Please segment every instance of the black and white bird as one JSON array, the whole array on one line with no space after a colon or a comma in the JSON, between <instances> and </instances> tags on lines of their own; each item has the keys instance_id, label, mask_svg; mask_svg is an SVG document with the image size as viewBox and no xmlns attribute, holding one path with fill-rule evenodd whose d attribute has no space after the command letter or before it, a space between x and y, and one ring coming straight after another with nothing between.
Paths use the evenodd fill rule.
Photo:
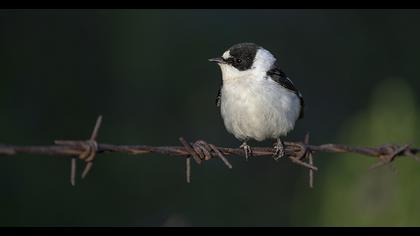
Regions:
<instances>
[{"instance_id":1,"label":"black and white bird","mask_svg":"<svg viewBox=\"0 0 420 236\"><path fill-rule=\"evenodd\" d=\"M246 159L253 152L247 142L250 138L261 142L266 139L275 139L276 141L274 145L275 151L273 155L276 160L284 155L284 145L280 138L293 129L297 120L303 117L304 100L301 94L288 77L279 67L276 62L276 58L267 50L253 43L241 43L233 46L223 53L223 57L208 59L212 62L216 62L220 67L222 72L222 85L219 90L216 100L216 104L221 110L221 114L227 131L243 142L240 148L244 148Z\"/></svg>"}]
</instances>

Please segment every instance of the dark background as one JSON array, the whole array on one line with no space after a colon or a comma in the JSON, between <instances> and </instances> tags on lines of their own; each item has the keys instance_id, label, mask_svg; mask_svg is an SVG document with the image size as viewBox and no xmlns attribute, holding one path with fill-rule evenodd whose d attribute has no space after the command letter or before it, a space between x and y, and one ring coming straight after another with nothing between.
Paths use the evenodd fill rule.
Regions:
<instances>
[{"instance_id":1,"label":"dark background","mask_svg":"<svg viewBox=\"0 0 420 236\"><path fill-rule=\"evenodd\" d=\"M241 143L225 130L219 111L214 102L221 80L220 68L206 60L220 55L232 45L241 42L254 42L273 52L284 70L302 92L306 102L305 119L299 121L286 140L302 140L305 133L310 130L312 144L339 143L369 146L387 143L407 143L418 146L420 113L418 109L420 81L420 11L416 10L0 10L0 143L23 145L47 145L58 139L87 139L98 115L104 115L98 141L119 144L179 145L178 137L182 136L189 140L203 139L216 145L236 147ZM307 170L284 159L278 162L270 158L251 159L247 162L242 158L230 158L234 168L230 171L218 160L209 161L200 166L193 164L191 185L185 182L185 163L182 159L150 154L138 156L121 154L101 154L88 177L73 187L69 183L70 159L63 157L24 155L0 157L0 225L6 226L420 226L420 164L407 158L395 162L396 172L387 167L373 171L368 170L374 159L355 155L318 153L314 162L320 169L316 174L314 190L309 188ZM271 142L250 142L255 146L271 145Z\"/></svg>"}]
</instances>

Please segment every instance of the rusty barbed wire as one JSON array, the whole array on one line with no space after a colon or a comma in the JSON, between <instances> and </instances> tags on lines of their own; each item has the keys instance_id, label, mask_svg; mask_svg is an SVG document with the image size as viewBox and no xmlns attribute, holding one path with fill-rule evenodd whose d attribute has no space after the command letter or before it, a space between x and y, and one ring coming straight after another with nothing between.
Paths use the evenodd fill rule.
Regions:
<instances>
[{"instance_id":1,"label":"rusty barbed wire","mask_svg":"<svg viewBox=\"0 0 420 236\"><path fill-rule=\"evenodd\" d=\"M0 155L34 154L38 155L67 156L71 158L71 168L70 181L73 186L75 185L77 157L86 163L85 168L82 173L81 178L85 178L92 166L97 154L113 152L137 155L151 153L156 153L170 156L186 158L186 179L187 183L191 183L191 157L198 165L213 158L219 158L230 170L233 167L225 156L238 156L245 157L244 149L238 148L219 147L201 140L194 142L188 142L182 137L178 138L183 146L158 146L136 145L120 145L100 143L96 141L103 116L99 116L92 132L90 139L82 141L64 140L56 140L54 145L44 146L21 146L0 144ZM391 163L399 157L406 156L414 159L418 161L420 158L416 155L420 152L420 148L413 148L407 144L403 145L387 144L376 147L355 147L339 144L331 144L313 145L309 144L309 133L307 133L303 142L284 142L285 148L285 157L297 164L309 169L309 186L313 189L313 184L314 172L319 169L313 164L313 154L318 152L341 153L351 153L378 158L378 162L371 166L370 170ZM275 150L271 147L252 147L252 157L273 157Z\"/></svg>"}]
</instances>

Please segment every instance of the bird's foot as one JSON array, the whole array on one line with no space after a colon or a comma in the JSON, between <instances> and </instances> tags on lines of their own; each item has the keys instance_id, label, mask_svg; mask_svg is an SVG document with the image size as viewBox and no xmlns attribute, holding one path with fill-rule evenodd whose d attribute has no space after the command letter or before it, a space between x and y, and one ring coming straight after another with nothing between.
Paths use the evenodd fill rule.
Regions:
<instances>
[{"instance_id":1,"label":"bird's foot","mask_svg":"<svg viewBox=\"0 0 420 236\"><path fill-rule=\"evenodd\" d=\"M247 159L248 161L248 157L252 155L252 151L250 146L245 142L241 144L240 147L241 148L243 148L244 149L246 161Z\"/></svg>"},{"instance_id":2,"label":"bird's foot","mask_svg":"<svg viewBox=\"0 0 420 236\"><path fill-rule=\"evenodd\" d=\"M276 161L284 156L285 156L285 150L283 142L279 139L277 139L277 141L274 145L274 151L273 156Z\"/></svg>"}]
</instances>

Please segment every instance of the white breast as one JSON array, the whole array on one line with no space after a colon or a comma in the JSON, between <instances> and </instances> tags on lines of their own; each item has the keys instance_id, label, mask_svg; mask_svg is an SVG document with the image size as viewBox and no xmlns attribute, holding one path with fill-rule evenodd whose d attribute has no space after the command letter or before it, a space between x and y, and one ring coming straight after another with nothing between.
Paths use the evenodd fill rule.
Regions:
<instances>
[{"instance_id":1,"label":"white breast","mask_svg":"<svg viewBox=\"0 0 420 236\"><path fill-rule=\"evenodd\" d=\"M300 112L300 102L298 97L294 93L268 78L261 76L257 77L253 76L244 76L242 77L224 81L221 93L221 114L223 118L226 129L237 138L242 140L251 138L260 141L269 138L277 138L286 134L293 129Z\"/></svg>"}]
</instances>

